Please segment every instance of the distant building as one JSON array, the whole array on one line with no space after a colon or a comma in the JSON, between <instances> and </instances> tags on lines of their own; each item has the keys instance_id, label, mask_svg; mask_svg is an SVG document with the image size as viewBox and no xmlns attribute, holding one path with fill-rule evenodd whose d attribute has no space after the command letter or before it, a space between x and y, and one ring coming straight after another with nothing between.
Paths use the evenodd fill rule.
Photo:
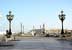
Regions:
<instances>
[{"instance_id":1,"label":"distant building","mask_svg":"<svg viewBox=\"0 0 72 50\"><path fill-rule=\"evenodd\" d=\"M40 36L53 35L61 35L61 29L51 29L49 30L45 29L45 26L44 23L41 29L41 24L39 29L35 29L34 25L33 28L33 29L28 32L31 33L33 37L34 36ZM72 30L70 30L64 29L64 33L67 34L72 34Z\"/></svg>"},{"instance_id":2,"label":"distant building","mask_svg":"<svg viewBox=\"0 0 72 50\"><path fill-rule=\"evenodd\" d=\"M40 24L40 29L35 29L33 25L33 29L29 32L34 36L45 36L46 34L45 30L45 26L44 23L42 29Z\"/></svg>"},{"instance_id":3,"label":"distant building","mask_svg":"<svg viewBox=\"0 0 72 50\"><path fill-rule=\"evenodd\" d=\"M51 34L51 33L60 34L61 33L61 29L52 29L48 30L48 33Z\"/></svg>"},{"instance_id":4,"label":"distant building","mask_svg":"<svg viewBox=\"0 0 72 50\"><path fill-rule=\"evenodd\" d=\"M43 29L36 29L29 31L31 32L33 36L45 36L46 34L47 33L43 33Z\"/></svg>"}]
</instances>

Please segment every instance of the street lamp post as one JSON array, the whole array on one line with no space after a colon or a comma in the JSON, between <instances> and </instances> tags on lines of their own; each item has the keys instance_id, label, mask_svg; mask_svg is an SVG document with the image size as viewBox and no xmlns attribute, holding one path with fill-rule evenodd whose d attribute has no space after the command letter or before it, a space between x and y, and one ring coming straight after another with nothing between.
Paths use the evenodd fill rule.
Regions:
<instances>
[{"instance_id":1,"label":"street lamp post","mask_svg":"<svg viewBox=\"0 0 72 50\"><path fill-rule=\"evenodd\" d=\"M12 35L11 28L11 22L13 19L14 15L10 14L12 13L10 10L8 15L6 15L9 22L9 30L7 35L10 37Z\"/></svg>"},{"instance_id":2,"label":"street lamp post","mask_svg":"<svg viewBox=\"0 0 72 50\"><path fill-rule=\"evenodd\" d=\"M64 34L63 23L63 22L65 19L65 13L64 15L62 10L60 15L59 13L59 19L60 19L62 23L62 28L61 33L62 37Z\"/></svg>"}]
</instances>

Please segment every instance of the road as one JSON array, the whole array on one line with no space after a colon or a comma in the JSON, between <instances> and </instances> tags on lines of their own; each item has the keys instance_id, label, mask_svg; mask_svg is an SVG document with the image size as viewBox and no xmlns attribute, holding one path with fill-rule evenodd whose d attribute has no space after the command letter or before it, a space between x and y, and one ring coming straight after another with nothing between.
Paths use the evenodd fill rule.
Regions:
<instances>
[{"instance_id":1,"label":"road","mask_svg":"<svg viewBox=\"0 0 72 50\"><path fill-rule=\"evenodd\" d=\"M52 38L48 37L47 38L43 37L31 37L29 38L25 38L19 39L22 41L14 41L15 45L14 43L14 46L6 46L0 47L0 50L72 50L72 41L60 40L56 38Z\"/></svg>"}]
</instances>

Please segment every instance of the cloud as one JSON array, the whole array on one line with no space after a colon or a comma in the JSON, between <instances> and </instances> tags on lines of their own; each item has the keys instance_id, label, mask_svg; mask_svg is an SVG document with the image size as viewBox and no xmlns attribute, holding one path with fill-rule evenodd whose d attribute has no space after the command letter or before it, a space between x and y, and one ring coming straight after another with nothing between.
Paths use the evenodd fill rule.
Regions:
<instances>
[{"instance_id":1,"label":"cloud","mask_svg":"<svg viewBox=\"0 0 72 50\"><path fill-rule=\"evenodd\" d=\"M0 12L0 18L2 18L2 15L3 17L1 10Z\"/></svg>"}]
</instances>

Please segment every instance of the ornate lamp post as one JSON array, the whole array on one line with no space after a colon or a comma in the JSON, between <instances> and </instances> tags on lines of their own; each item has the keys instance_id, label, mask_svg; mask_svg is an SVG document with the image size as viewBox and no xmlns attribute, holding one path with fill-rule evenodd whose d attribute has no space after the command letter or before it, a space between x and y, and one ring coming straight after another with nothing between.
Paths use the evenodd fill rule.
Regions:
<instances>
[{"instance_id":1,"label":"ornate lamp post","mask_svg":"<svg viewBox=\"0 0 72 50\"><path fill-rule=\"evenodd\" d=\"M11 28L11 22L13 19L14 15L10 14L12 13L10 10L8 15L6 15L9 22L9 27L8 36L11 36L12 35Z\"/></svg>"},{"instance_id":2,"label":"ornate lamp post","mask_svg":"<svg viewBox=\"0 0 72 50\"><path fill-rule=\"evenodd\" d=\"M65 19L65 13L64 15L62 10L60 15L59 13L59 19L60 19L62 23L62 27L61 34L63 37L64 33L63 26L63 22Z\"/></svg>"}]
</instances>

